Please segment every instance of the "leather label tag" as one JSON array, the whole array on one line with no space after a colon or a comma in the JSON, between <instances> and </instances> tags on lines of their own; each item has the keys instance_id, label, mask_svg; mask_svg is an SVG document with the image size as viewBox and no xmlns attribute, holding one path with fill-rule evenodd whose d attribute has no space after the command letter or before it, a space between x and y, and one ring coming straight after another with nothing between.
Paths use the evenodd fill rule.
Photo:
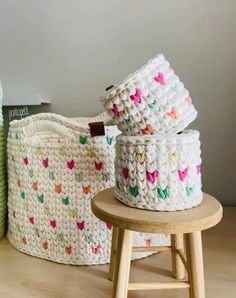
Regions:
<instances>
[{"instance_id":1,"label":"leather label tag","mask_svg":"<svg viewBox=\"0 0 236 298\"><path fill-rule=\"evenodd\" d=\"M105 130L104 123L102 122L92 122L94 123L89 123L90 131L91 136L93 137L97 136L101 136L105 135Z\"/></svg>"}]
</instances>

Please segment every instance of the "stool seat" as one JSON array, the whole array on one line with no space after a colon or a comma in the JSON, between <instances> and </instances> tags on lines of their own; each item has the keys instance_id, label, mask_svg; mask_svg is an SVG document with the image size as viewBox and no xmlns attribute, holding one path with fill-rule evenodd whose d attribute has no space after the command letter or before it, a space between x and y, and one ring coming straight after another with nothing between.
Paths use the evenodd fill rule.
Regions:
<instances>
[{"instance_id":1,"label":"stool seat","mask_svg":"<svg viewBox=\"0 0 236 298\"><path fill-rule=\"evenodd\" d=\"M117 200L114 196L114 188L110 188L98 193L94 198L92 202L92 210L95 215L103 221L108 222L123 229L134 231L154 233L176 234L181 233L181 234L204 230L216 225L222 219L222 206L215 198L208 194L204 194L203 200L202 204L194 208L182 211L166 212L144 210L131 207L124 204Z\"/></svg>"}]
</instances>

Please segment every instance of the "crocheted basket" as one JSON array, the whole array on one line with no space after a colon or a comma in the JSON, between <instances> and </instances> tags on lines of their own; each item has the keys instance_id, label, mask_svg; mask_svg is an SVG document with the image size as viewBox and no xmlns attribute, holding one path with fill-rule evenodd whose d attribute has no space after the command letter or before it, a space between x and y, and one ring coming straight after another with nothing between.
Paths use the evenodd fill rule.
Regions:
<instances>
[{"instance_id":1,"label":"crocheted basket","mask_svg":"<svg viewBox=\"0 0 236 298\"><path fill-rule=\"evenodd\" d=\"M180 134L174 135L161 135L136 137L126 136L118 136L116 142L116 154L115 167L116 185L115 194L117 199L126 204L134 207L151 210L172 211L187 209L191 208L201 203L202 199L201 182L201 166L200 149L199 132L191 130L186 130Z\"/></svg>"},{"instance_id":2,"label":"crocheted basket","mask_svg":"<svg viewBox=\"0 0 236 298\"><path fill-rule=\"evenodd\" d=\"M105 135L92 137L87 123L101 121L107 123L110 119L106 113L93 118L86 118L70 119L54 114L40 114L31 116L22 120L11 122L8 139L9 200L8 204L9 210L9 226L7 236L11 244L21 251L31 255L63 263L80 265L101 264L109 262L112 225L103 223L94 216L91 211L90 201L97 192L114 185L114 176L115 138L119 131L115 126L105 126ZM152 240L154 245L162 244L166 240L163 236L135 233L135 245L144 245ZM143 253L135 256L135 258L144 257Z\"/></svg>"},{"instance_id":3,"label":"crocheted basket","mask_svg":"<svg viewBox=\"0 0 236 298\"><path fill-rule=\"evenodd\" d=\"M0 239L5 235L6 229L7 208L7 198L6 189L7 185L5 167L5 151L4 130L3 122L2 107L2 88L0 83Z\"/></svg>"},{"instance_id":4,"label":"crocheted basket","mask_svg":"<svg viewBox=\"0 0 236 298\"><path fill-rule=\"evenodd\" d=\"M197 116L197 112L194 107L188 92L162 54L158 54L155 58L151 60L142 68L126 78L124 81L108 90L101 96L101 100L104 106L113 119L115 124L117 124L119 129L126 135L136 135L166 133L178 133L187 127Z\"/></svg>"}]
</instances>

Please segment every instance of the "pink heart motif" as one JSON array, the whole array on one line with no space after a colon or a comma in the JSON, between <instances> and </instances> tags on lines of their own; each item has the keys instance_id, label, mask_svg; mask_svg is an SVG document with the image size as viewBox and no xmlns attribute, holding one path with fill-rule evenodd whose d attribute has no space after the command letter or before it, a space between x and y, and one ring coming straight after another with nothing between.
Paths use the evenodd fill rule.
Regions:
<instances>
[{"instance_id":1,"label":"pink heart motif","mask_svg":"<svg viewBox=\"0 0 236 298\"><path fill-rule=\"evenodd\" d=\"M122 169L122 174L125 179L127 179L129 174L129 171L127 167Z\"/></svg>"},{"instance_id":2,"label":"pink heart motif","mask_svg":"<svg viewBox=\"0 0 236 298\"><path fill-rule=\"evenodd\" d=\"M111 230L113 225L109 223L106 223L107 228L110 230Z\"/></svg>"},{"instance_id":3,"label":"pink heart motif","mask_svg":"<svg viewBox=\"0 0 236 298\"><path fill-rule=\"evenodd\" d=\"M98 171L99 170L103 169L103 163L101 162L97 163L96 161L95 163L95 167Z\"/></svg>"},{"instance_id":4,"label":"pink heart motif","mask_svg":"<svg viewBox=\"0 0 236 298\"><path fill-rule=\"evenodd\" d=\"M29 217L29 222L32 224L34 224L34 217L30 216L32 217Z\"/></svg>"},{"instance_id":5,"label":"pink heart motif","mask_svg":"<svg viewBox=\"0 0 236 298\"><path fill-rule=\"evenodd\" d=\"M56 225L56 220L50 220L50 224L52 228L55 228L57 224Z\"/></svg>"},{"instance_id":6,"label":"pink heart motif","mask_svg":"<svg viewBox=\"0 0 236 298\"><path fill-rule=\"evenodd\" d=\"M77 224L77 228L80 230L83 230L84 228L84 221L80 222L75 223Z\"/></svg>"},{"instance_id":7,"label":"pink heart motif","mask_svg":"<svg viewBox=\"0 0 236 298\"><path fill-rule=\"evenodd\" d=\"M45 168L48 168L49 162L48 158L44 159L43 159L42 163Z\"/></svg>"},{"instance_id":8,"label":"pink heart motif","mask_svg":"<svg viewBox=\"0 0 236 298\"><path fill-rule=\"evenodd\" d=\"M198 175L201 171L201 164L200 164L196 166L197 173Z\"/></svg>"},{"instance_id":9,"label":"pink heart motif","mask_svg":"<svg viewBox=\"0 0 236 298\"><path fill-rule=\"evenodd\" d=\"M184 168L186 169L182 171L180 170L178 170L179 179L182 181L184 181L184 180L188 173L188 168Z\"/></svg>"},{"instance_id":10,"label":"pink heart motif","mask_svg":"<svg viewBox=\"0 0 236 298\"><path fill-rule=\"evenodd\" d=\"M12 214L13 217L16 218L16 211L13 211Z\"/></svg>"},{"instance_id":11,"label":"pink heart motif","mask_svg":"<svg viewBox=\"0 0 236 298\"><path fill-rule=\"evenodd\" d=\"M166 83L164 79L164 74L160 72L159 71L157 76L154 76L154 80L160 84L161 85L165 85Z\"/></svg>"},{"instance_id":12,"label":"pink heart motif","mask_svg":"<svg viewBox=\"0 0 236 298\"><path fill-rule=\"evenodd\" d=\"M114 115L115 116L119 117L120 114L116 105L117 104L113 104L113 108L111 110Z\"/></svg>"},{"instance_id":13,"label":"pink heart motif","mask_svg":"<svg viewBox=\"0 0 236 298\"><path fill-rule=\"evenodd\" d=\"M131 100L132 100L137 103L141 103L141 90L138 88L135 89L135 94L131 95L130 96Z\"/></svg>"},{"instance_id":14,"label":"pink heart motif","mask_svg":"<svg viewBox=\"0 0 236 298\"><path fill-rule=\"evenodd\" d=\"M158 176L159 173L156 169L154 172L150 172L146 171L146 176L148 180L152 183L154 183Z\"/></svg>"},{"instance_id":15,"label":"pink heart motif","mask_svg":"<svg viewBox=\"0 0 236 298\"><path fill-rule=\"evenodd\" d=\"M69 169L73 169L74 167L74 162L72 159L71 161L67 161L67 166Z\"/></svg>"},{"instance_id":16,"label":"pink heart motif","mask_svg":"<svg viewBox=\"0 0 236 298\"><path fill-rule=\"evenodd\" d=\"M29 161L28 162L28 157L24 157L26 158L23 158L23 163L26 165L28 165Z\"/></svg>"}]
</instances>

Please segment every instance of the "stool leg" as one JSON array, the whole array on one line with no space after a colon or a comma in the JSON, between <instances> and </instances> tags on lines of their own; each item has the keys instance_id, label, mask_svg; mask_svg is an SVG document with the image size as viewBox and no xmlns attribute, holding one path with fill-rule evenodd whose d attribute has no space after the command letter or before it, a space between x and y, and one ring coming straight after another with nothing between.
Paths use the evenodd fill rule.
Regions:
<instances>
[{"instance_id":1,"label":"stool leg","mask_svg":"<svg viewBox=\"0 0 236 298\"><path fill-rule=\"evenodd\" d=\"M176 235L171 235L171 244L172 250L171 248L172 256L172 273L173 277L179 280L181 280L185 278L185 268L181 260L181 259L177 253L176 250L177 249L184 251L184 245L183 234L174 234Z\"/></svg>"},{"instance_id":2,"label":"stool leg","mask_svg":"<svg viewBox=\"0 0 236 298\"><path fill-rule=\"evenodd\" d=\"M118 231L117 248L115 266L115 271L113 289L113 298L125 298L127 297L128 287L129 277L130 267L132 248L133 232L128 230L124 230L119 228Z\"/></svg>"},{"instance_id":3,"label":"stool leg","mask_svg":"<svg viewBox=\"0 0 236 298\"><path fill-rule=\"evenodd\" d=\"M192 233L186 235L186 248L187 254L188 272L190 287L190 298L205 298L204 274L203 261L202 244L201 233L200 231Z\"/></svg>"},{"instance_id":4,"label":"stool leg","mask_svg":"<svg viewBox=\"0 0 236 298\"><path fill-rule=\"evenodd\" d=\"M109 275L108 279L112 281L114 280L115 266L116 253L117 249L118 228L114 226L113 225L112 238L111 253L110 260L109 271Z\"/></svg>"}]
</instances>

